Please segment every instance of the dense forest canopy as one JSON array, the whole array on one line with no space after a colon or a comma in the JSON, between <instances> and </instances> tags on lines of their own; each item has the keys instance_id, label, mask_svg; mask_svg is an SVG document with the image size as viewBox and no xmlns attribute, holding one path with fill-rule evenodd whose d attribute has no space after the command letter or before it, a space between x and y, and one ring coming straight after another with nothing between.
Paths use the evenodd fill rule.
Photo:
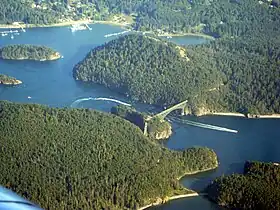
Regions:
<instances>
[{"instance_id":1,"label":"dense forest canopy","mask_svg":"<svg viewBox=\"0 0 280 210\"><path fill-rule=\"evenodd\" d=\"M212 150L205 148L191 148L180 152L168 150L144 136L139 128L125 120L113 115L85 109L67 109L49 108L44 106L31 104L27 105L4 102L0 102L0 184L11 189L45 209L135 209L145 204L153 202L155 198L173 195L177 193L189 192L180 185L177 178L185 173L218 167L216 154Z\"/></svg>"},{"instance_id":2,"label":"dense forest canopy","mask_svg":"<svg viewBox=\"0 0 280 210\"><path fill-rule=\"evenodd\" d=\"M198 93L211 88L218 87L222 82L222 77L220 73L212 71L211 65L207 64L202 65L197 68L195 59L188 60L186 55L181 56L180 52L182 49L171 43L163 42L155 38L139 35L128 35L112 41L107 44L94 49L87 55L87 57L74 68L74 75L76 79L87 81L91 81L105 85L110 88L115 89L132 97L132 99L154 104L172 104L188 98L194 98Z\"/></svg>"},{"instance_id":3,"label":"dense forest canopy","mask_svg":"<svg viewBox=\"0 0 280 210\"><path fill-rule=\"evenodd\" d=\"M244 175L234 174L235 175L225 176L221 177L215 180L212 184L208 186L207 190L210 197L212 199L219 204L233 209L241 209L248 210L263 209L276 210L280 209L280 168L279 164L254 162L248 162L245 164Z\"/></svg>"},{"instance_id":4,"label":"dense forest canopy","mask_svg":"<svg viewBox=\"0 0 280 210\"><path fill-rule=\"evenodd\" d=\"M205 108L214 111L228 111L259 114L260 113L280 113L280 87L279 83L280 77L279 61L280 51L278 45L272 46L275 49L260 48L261 46L265 47L268 43L258 43L259 47L254 43L255 39L249 40L247 44L244 40L229 39L225 38L219 41L215 41L208 44L183 48L171 43L163 41L157 38L134 34L125 36L94 49L88 54L84 60L75 66L74 71L74 77L79 80L88 81L92 81L106 86L128 95L133 99L148 103L163 105L170 105L188 99L193 113L197 109Z\"/></svg>"},{"instance_id":5,"label":"dense forest canopy","mask_svg":"<svg viewBox=\"0 0 280 210\"><path fill-rule=\"evenodd\" d=\"M40 9L32 8L32 3L36 2L35 1L25 0L1 0L0 9L0 23L3 24L11 23L15 22L22 21L25 23L40 24L49 24L58 22L58 20L61 16L62 14L54 10L50 9Z\"/></svg>"},{"instance_id":6,"label":"dense forest canopy","mask_svg":"<svg viewBox=\"0 0 280 210\"><path fill-rule=\"evenodd\" d=\"M41 46L24 44L20 44L16 45L9 45L4 47L0 49L0 57L3 59L24 60L22 59L35 60L50 60L57 59L60 57L59 53L54 50L50 48L45 46Z\"/></svg>"}]
</instances>

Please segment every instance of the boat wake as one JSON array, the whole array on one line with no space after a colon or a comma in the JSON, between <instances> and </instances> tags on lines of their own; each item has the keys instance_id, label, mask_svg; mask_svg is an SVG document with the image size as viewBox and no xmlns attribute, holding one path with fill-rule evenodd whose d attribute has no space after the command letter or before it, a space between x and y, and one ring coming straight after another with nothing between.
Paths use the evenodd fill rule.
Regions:
<instances>
[{"instance_id":1,"label":"boat wake","mask_svg":"<svg viewBox=\"0 0 280 210\"><path fill-rule=\"evenodd\" d=\"M208 124L205 124L193 121L182 119L171 117L170 118L172 122L176 122L186 124L193 126L199 127L207 129L215 130L224 132L237 133L239 132L236 130L231 129L217 126L212 125Z\"/></svg>"},{"instance_id":2,"label":"boat wake","mask_svg":"<svg viewBox=\"0 0 280 210\"><path fill-rule=\"evenodd\" d=\"M130 32L130 30L125 30L127 31L124 31L116 33L108 34L104 35L105 39L106 38L113 36L123 35L124 34Z\"/></svg>"},{"instance_id":3,"label":"boat wake","mask_svg":"<svg viewBox=\"0 0 280 210\"><path fill-rule=\"evenodd\" d=\"M73 108L77 107L78 104L82 102L91 100L98 101L108 101L113 102L127 106L131 106L131 104L126 103L116 99L106 98L97 98L87 97L89 98L85 98L79 99L73 102L73 103L69 106Z\"/></svg>"}]
</instances>

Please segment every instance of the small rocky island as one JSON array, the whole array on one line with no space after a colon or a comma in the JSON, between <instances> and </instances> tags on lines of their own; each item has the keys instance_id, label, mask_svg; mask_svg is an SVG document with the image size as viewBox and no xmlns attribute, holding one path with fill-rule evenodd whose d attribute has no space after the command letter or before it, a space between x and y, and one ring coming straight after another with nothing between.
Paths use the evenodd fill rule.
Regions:
<instances>
[{"instance_id":1,"label":"small rocky island","mask_svg":"<svg viewBox=\"0 0 280 210\"><path fill-rule=\"evenodd\" d=\"M172 126L166 121L159 118L152 118L148 115L144 113L139 112L134 108L122 105L117 105L119 106L116 106L111 109L111 113L121 117L127 120L136 125L149 137L157 140L166 139L170 137L172 133ZM147 127L145 129L145 123Z\"/></svg>"},{"instance_id":2,"label":"small rocky island","mask_svg":"<svg viewBox=\"0 0 280 210\"><path fill-rule=\"evenodd\" d=\"M17 85L22 84L22 81L16 79L16 78L1 74L0 75L0 84L7 85Z\"/></svg>"},{"instance_id":3,"label":"small rocky island","mask_svg":"<svg viewBox=\"0 0 280 210\"><path fill-rule=\"evenodd\" d=\"M50 48L45 46L23 44L19 44L17 45L9 45L4 47L0 49L0 58L4 59L15 60L26 60L45 61L50 61L59 59L61 56L59 53L54 50Z\"/></svg>"}]
</instances>

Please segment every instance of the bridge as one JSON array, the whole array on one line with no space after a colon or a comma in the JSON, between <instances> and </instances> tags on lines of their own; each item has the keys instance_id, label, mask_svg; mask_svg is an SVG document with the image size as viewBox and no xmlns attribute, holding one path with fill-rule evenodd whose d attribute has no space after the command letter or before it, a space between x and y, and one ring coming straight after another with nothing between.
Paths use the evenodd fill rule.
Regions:
<instances>
[{"instance_id":1,"label":"bridge","mask_svg":"<svg viewBox=\"0 0 280 210\"><path fill-rule=\"evenodd\" d=\"M181 111L181 115L184 115L185 111L185 107L187 106L188 100L186 100L184 101L179 103L159 113L153 116L152 118L158 117L162 119L163 119L171 112L175 110L179 110L180 109Z\"/></svg>"},{"instance_id":2,"label":"bridge","mask_svg":"<svg viewBox=\"0 0 280 210\"><path fill-rule=\"evenodd\" d=\"M159 119L164 120L165 117L173 111L176 110L181 110L181 115L184 115L185 113L185 108L186 108L188 104L188 100L185 100L159 113L154 115L155 116L149 116L145 119L144 130L144 135L146 135L147 137L148 131L148 122L153 119L156 118L161 118Z\"/></svg>"}]
</instances>

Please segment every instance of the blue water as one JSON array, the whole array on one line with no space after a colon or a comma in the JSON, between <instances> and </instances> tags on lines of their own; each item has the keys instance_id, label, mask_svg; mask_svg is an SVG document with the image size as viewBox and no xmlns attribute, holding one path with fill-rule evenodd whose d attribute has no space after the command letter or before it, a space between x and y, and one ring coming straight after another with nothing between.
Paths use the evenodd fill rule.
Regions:
<instances>
[{"instance_id":1,"label":"blue water","mask_svg":"<svg viewBox=\"0 0 280 210\"><path fill-rule=\"evenodd\" d=\"M154 112L159 110L151 105L135 103L128 98L102 86L93 84L85 84L74 80L72 76L72 70L75 64L82 60L91 49L117 37L104 38L104 35L124 31L121 28L114 26L95 24L92 31L79 31L72 33L67 27L55 28L46 28L28 29L26 33L22 33L12 40L9 36L4 37L0 37L0 46L11 44L40 44L54 48L62 54L64 58L57 61L44 62L22 61L12 61L0 60L0 73L9 75L23 81L23 84L18 86L0 86L0 100L7 100L16 102L31 103L38 103L56 107L69 107L78 99L90 97L95 98L104 97L117 99L127 103L132 103L139 111ZM259 120L245 119L234 117L184 117L186 119L232 129L240 131L237 134L206 129L195 127L181 123L179 118L173 123L173 136L167 141L161 143L169 148L176 150L194 146L206 146L215 150L219 157L220 166L217 170L201 174L183 178L180 182L187 187L197 190L202 190L213 178L222 174L228 174L234 172L242 172L244 161L249 160L255 160L280 162L280 132L277 131L280 126L280 120L275 120L263 119ZM211 210L220 208L206 199L202 198L191 198L181 199L156 208L157 209L171 210L196 209ZM92 108L108 112L115 104L114 102L90 100L74 105L78 107ZM171 40L181 44L199 44L210 41L200 37L176 37Z\"/></svg>"}]
</instances>

